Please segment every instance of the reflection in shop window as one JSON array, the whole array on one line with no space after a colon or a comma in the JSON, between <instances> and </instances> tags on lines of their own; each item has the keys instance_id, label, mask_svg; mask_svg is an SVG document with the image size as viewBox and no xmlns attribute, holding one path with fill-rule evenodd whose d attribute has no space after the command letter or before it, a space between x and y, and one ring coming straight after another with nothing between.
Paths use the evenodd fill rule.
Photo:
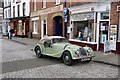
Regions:
<instances>
[{"instance_id":1,"label":"reflection in shop window","mask_svg":"<svg viewBox=\"0 0 120 80\"><path fill-rule=\"evenodd\" d=\"M94 21L92 20L88 20L84 21L76 21L74 22L74 26L73 30L74 36L73 34L74 39L77 39L83 41L94 42L94 34L95 36L94 31Z\"/></svg>"}]
</instances>

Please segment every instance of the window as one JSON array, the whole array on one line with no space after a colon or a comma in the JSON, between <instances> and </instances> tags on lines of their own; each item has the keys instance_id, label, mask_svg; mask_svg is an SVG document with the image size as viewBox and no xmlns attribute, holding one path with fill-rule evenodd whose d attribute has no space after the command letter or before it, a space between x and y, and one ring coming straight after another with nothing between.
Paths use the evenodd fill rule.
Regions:
<instances>
[{"instance_id":1,"label":"window","mask_svg":"<svg viewBox=\"0 0 120 80\"><path fill-rule=\"evenodd\" d=\"M6 19L7 17L7 11L6 9L5 13Z\"/></svg>"},{"instance_id":2,"label":"window","mask_svg":"<svg viewBox=\"0 0 120 80\"><path fill-rule=\"evenodd\" d=\"M8 0L8 6L10 6L10 1L12 0Z\"/></svg>"},{"instance_id":3,"label":"window","mask_svg":"<svg viewBox=\"0 0 120 80\"><path fill-rule=\"evenodd\" d=\"M20 15L20 5L18 5L18 18Z\"/></svg>"},{"instance_id":4,"label":"window","mask_svg":"<svg viewBox=\"0 0 120 80\"><path fill-rule=\"evenodd\" d=\"M94 20L94 13L82 13L78 14L73 14L71 17L73 22L72 23L73 29L71 31L73 32L72 36L73 34L73 39L76 39L82 41L91 42L95 42L95 30L94 23L95 25Z\"/></svg>"},{"instance_id":5,"label":"window","mask_svg":"<svg viewBox=\"0 0 120 80\"><path fill-rule=\"evenodd\" d=\"M9 19L11 15L10 10L9 8L8 10L8 17Z\"/></svg>"},{"instance_id":6,"label":"window","mask_svg":"<svg viewBox=\"0 0 120 80\"><path fill-rule=\"evenodd\" d=\"M60 0L56 0L56 5L59 4L60 4Z\"/></svg>"},{"instance_id":7,"label":"window","mask_svg":"<svg viewBox=\"0 0 120 80\"><path fill-rule=\"evenodd\" d=\"M36 11L36 0L34 0L34 11Z\"/></svg>"},{"instance_id":8,"label":"window","mask_svg":"<svg viewBox=\"0 0 120 80\"><path fill-rule=\"evenodd\" d=\"M43 8L46 8L46 0L43 0Z\"/></svg>"},{"instance_id":9,"label":"window","mask_svg":"<svg viewBox=\"0 0 120 80\"><path fill-rule=\"evenodd\" d=\"M33 34L37 34L38 32L38 21L33 21L33 25L34 29Z\"/></svg>"},{"instance_id":10,"label":"window","mask_svg":"<svg viewBox=\"0 0 120 80\"><path fill-rule=\"evenodd\" d=\"M25 3L23 3L23 16L25 16L25 7L26 7Z\"/></svg>"},{"instance_id":11,"label":"window","mask_svg":"<svg viewBox=\"0 0 120 80\"><path fill-rule=\"evenodd\" d=\"M108 19L109 19L109 12L105 12L101 13L101 20Z\"/></svg>"},{"instance_id":12,"label":"window","mask_svg":"<svg viewBox=\"0 0 120 80\"><path fill-rule=\"evenodd\" d=\"M15 6L13 6L13 17L15 17Z\"/></svg>"}]
</instances>

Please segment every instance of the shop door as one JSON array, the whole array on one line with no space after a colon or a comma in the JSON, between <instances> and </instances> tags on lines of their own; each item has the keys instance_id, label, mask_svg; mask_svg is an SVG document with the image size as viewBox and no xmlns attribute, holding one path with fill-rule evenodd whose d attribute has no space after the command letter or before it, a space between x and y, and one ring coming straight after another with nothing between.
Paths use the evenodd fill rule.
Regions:
<instances>
[{"instance_id":1,"label":"shop door","mask_svg":"<svg viewBox=\"0 0 120 80\"><path fill-rule=\"evenodd\" d=\"M100 36L99 40L100 38L99 43L99 50L102 51L104 50L104 44L107 40L108 42L109 35L108 37L109 33L108 35L109 29L109 21L101 21L100 24L100 31L99 38Z\"/></svg>"},{"instance_id":2,"label":"shop door","mask_svg":"<svg viewBox=\"0 0 120 80\"><path fill-rule=\"evenodd\" d=\"M111 25L110 28L110 46L111 50L116 50L116 44L117 32L117 25Z\"/></svg>"}]
</instances>

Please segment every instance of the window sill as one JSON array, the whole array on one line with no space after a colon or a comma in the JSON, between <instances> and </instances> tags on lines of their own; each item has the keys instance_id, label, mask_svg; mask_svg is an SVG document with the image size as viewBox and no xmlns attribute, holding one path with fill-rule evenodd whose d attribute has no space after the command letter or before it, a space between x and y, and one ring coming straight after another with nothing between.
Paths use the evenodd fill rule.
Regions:
<instances>
[{"instance_id":1,"label":"window sill","mask_svg":"<svg viewBox=\"0 0 120 80\"><path fill-rule=\"evenodd\" d=\"M57 4L54 5L56 6L61 5L59 4L61 3L57 3Z\"/></svg>"},{"instance_id":2,"label":"window sill","mask_svg":"<svg viewBox=\"0 0 120 80\"><path fill-rule=\"evenodd\" d=\"M39 34L37 32L33 32L33 34Z\"/></svg>"},{"instance_id":3,"label":"window sill","mask_svg":"<svg viewBox=\"0 0 120 80\"><path fill-rule=\"evenodd\" d=\"M79 42L83 43L92 44L98 44L96 42L92 42L82 41L75 39L69 39L69 41Z\"/></svg>"}]
</instances>

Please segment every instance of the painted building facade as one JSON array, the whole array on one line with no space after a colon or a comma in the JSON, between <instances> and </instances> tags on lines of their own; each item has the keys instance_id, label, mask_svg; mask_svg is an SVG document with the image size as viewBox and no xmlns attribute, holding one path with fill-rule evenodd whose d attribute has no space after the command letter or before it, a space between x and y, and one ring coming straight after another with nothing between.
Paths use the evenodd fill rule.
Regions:
<instances>
[{"instance_id":1,"label":"painted building facade","mask_svg":"<svg viewBox=\"0 0 120 80\"><path fill-rule=\"evenodd\" d=\"M2 32L2 27L3 15L3 6L1 1L0 4L0 32Z\"/></svg>"},{"instance_id":2,"label":"painted building facade","mask_svg":"<svg viewBox=\"0 0 120 80\"><path fill-rule=\"evenodd\" d=\"M29 31L29 25L30 11L30 0L11 0L11 13L10 26L13 27L14 31L15 29L15 35L18 36L24 37L28 37Z\"/></svg>"},{"instance_id":3,"label":"painted building facade","mask_svg":"<svg viewBox=\"0 0 120 80\"><path fill-rule=\"evenodd\" d=\"M2 22L2 27L3 35L7 35L8 31L9 33L10 28L10 24L11 12L11 0L4 0L4 6L3 10L4 20Z\"/></svg>"}]
</instances>

